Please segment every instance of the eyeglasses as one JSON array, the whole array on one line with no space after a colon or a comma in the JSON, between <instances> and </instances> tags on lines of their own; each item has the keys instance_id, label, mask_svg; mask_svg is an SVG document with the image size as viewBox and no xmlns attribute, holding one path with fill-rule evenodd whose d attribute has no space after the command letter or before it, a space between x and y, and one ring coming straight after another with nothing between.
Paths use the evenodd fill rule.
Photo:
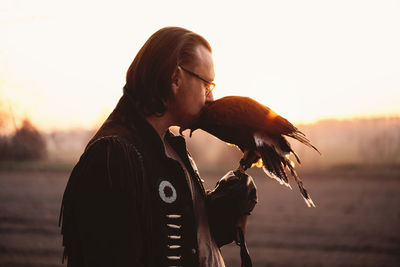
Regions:
<instances>
[{"instance_id":1,"label":"eyeglasses","mask_svg":"<svg viewBox=\"0 0 400 267\"><path fill-rule=\"evenodd\" d=\"M182 66L180 66L181 68L189 74L205 82L206 86L206 96L207 96L212 92L216 85L216 84L207 80L203 78L199 75L187 69Z\"/></svg>"}]
</instances>

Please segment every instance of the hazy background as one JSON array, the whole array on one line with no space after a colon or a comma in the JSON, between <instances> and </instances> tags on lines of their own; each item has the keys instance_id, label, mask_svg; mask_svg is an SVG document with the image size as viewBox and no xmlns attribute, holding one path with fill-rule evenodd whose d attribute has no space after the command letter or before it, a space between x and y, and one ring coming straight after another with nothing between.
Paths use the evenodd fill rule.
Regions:
<instances>
[{"instance_id":1,"label":"hazy background","mask_svg":"<svg viewBox=\"0 0 400 267\"><path fill-rule=\"evenodd\" d=\"M0 266L60 266L61 244L57 220L62 194L71 170L81 154L87 142L112 110L122 93L126 71L139 49L152 33L165 26L181 26L202 34L212 45L216 76L215 98L231 95L249 96L270 107L294 123L321 152L322 156L300 144L292 143L303 162L298 170L318 207L308 210L294 185L292 191L265 177L261 170L250 170L259 190L259 202L250 220L248 243L255 266L400 266L400 208L400 3L396 1L199 1L32 1L2 0L0 6ZM187 142L208 188L212 188L217 180L228 170L236 168L241 155L237 149L197 130L190 139L185 131ZM238 249L233 244L222 250L228 266L240 266Z\"/></svg>"}]
</instances>

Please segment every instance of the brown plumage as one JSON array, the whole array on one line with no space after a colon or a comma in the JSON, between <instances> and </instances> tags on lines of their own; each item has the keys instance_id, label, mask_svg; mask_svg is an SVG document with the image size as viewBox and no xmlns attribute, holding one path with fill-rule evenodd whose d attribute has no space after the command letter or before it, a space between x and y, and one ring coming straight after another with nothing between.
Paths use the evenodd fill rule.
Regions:
<instances>
[{"instance_id":1,"label":"brown plumage","mask_svg":"<svg viewBox=\"0 0 400 267\"><path fill-rule=\"evenodd\" d=\"M290 187L288 179L287 170L298 184L301 193L308 207L315 206L309 194L303 185L295 170L294 164L288 157L292 153L300 164L300 160L284 136L288 136L295 139L319 152L300 131L287 120L277 114L269 108L248 97L232 96L228 96L209 103L204 108L198 120L188 128L191 129L191 133L197 129L201 129L228 143L238 146L244 154L240 161L239 170L243 172L255 164L263 169L268 176L277 180L282 184Z\"/></svg>"}]
</instances>

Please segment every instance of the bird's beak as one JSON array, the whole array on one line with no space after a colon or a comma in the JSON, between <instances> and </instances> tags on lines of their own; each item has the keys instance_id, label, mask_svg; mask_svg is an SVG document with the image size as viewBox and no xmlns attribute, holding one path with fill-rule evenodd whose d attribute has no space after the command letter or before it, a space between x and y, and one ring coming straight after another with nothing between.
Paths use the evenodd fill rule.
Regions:
<instances>
[{"instance_id":1,"label":"bird's beak","mask_svg":"<svg viewBox=\"0 0 400 267\"><path fill-rule=\"evenodd\" d=\"M180 127L179 129L179 133L182 137L183 135L183 131L187 130L188 128L190 131L189 137L192 137L192 133L197 129L195 128L190 128L192 127L186 128L184 128Z\"/></svg>"}]
</instances>

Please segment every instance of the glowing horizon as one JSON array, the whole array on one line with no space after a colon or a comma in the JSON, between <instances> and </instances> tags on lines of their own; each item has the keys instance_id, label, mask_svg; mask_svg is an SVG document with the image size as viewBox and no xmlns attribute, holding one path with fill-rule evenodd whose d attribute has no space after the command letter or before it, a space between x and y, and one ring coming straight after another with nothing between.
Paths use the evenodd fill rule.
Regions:
<instances>
[{"instance_id":1,"label":"glowing horizon","mask_svg":"<svg viewBox=\"0 0 400 267\"><path fill-rule=\"evenodd\" d=\"M151 34L164 26L175 25L187 28L201 34L210 42L213 49L216 77L215 98L231 95L243 95L251 97L271 108L294 123L312 123L322 119L346 119L362 117L383 117L400 116L400 37L396 25L400 25L400 4L395 1L368 3L364 1L340 1L332 3L323 3L319 1L289 2L258 1L243 5L232 2L204 2L200 5L179 1L139 3L116 1L111 5L90 1L81 2L75 1L65 2L44 0L40 1L4 1L0 7L0 34L3 38L0 48L0 115L9 114L12 108L17 123L27 117L39 128L44 130L97 127L113 109L122 93L126 71L137 52ZM214 19L204 19L204 14L210 14L210 10ZM229 13L225 8L229 4Z\"/></svg>"}]
</instances>

